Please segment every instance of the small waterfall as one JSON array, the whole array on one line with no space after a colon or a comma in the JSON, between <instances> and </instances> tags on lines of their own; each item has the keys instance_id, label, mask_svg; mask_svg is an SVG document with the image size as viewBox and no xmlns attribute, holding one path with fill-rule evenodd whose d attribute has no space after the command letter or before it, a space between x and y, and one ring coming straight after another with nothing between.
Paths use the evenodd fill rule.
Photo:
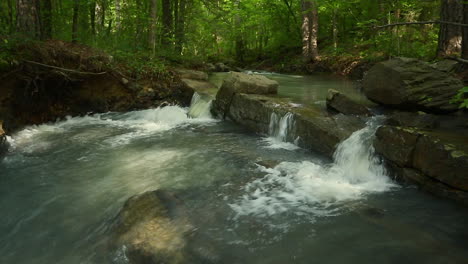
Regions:
<instances>
[{"instance_id":1,"label":"small waterfall","mask_svg":"<svg viewBox=\"0 0 468 264\"><path fill-rule=\"evenodd\" d=\"M196 92L195 92L192 98L190 108L188 112L188 116L192 118L202 118L211 119L212 117L210 110L211 110L212 99L210 96L202 95L201 95Z\"/></svg>"},{"instance_id":2,"label":"small waterfall","mask_svg":"<svg viewBox=\"0 0 468 264\"><path fill-rule=\"evenodd\" d=\"M288 138L292 136L291 134L294 124L294 116L291 112L286 113L283 117L279 118L277 114L274 111L271 115L270 119L269 130L269 134L275 138L279 141L287 142Z\"/></svg>"},{"instance_id":3,"label":"small waterfall","mask_svg":"<svg viewBox=\"0 0 468 264\"><path fill-rule=\"evenodd\" d=\"M244 189L246 193L230 206L239 216L246 215L256 215L262 217L268 217L273 215L290 211L299 215L306 213L312 216L333 215L344 205L343 201L356 200L361 198L367 194L386 191L395 186L387 175L383 166L375 155L372 143L375 133L380 123L377 117L370 120L365 128L355 132L347 139L340 143L334 155L334 162L326 165L309 161L295 162L282 162L274 168L260 168L266 175L247 184ZM278 138L289 135L280 129L288 126L281 126L281 123L288 124L291 117L284 116L281 120L272 116L273 122L280 124L275 132Z\"/></svg>"}]
</instances>

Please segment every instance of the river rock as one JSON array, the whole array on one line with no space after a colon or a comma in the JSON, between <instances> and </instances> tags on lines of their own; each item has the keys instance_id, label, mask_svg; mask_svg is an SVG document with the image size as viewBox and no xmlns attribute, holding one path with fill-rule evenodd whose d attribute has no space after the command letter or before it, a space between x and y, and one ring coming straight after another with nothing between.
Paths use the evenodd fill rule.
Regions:
<instances>
[{"instance_id":1,"label":"river rock","mask_svg":"<svg viewBox=\"0 0 468 264\"><path fill-rule=\"evenodd\" d=\"M208 74L204 72L200 71L191 70L185 69L176 69L175 71L178 73L181 79L189 79L196 80L207 81L208 79Z\"/></svg>"},{"instance_id":2,"label":"river rock","mask_svg":"<svg viewBox=\"0 0 468 264\"><path fill-rule=\"evenodd\" d=\"M230 68L228 66L223 63L216 63L215 66L215 71L218 72L229 72L230 70Z\"/></svg>"},{"instance_id":3,"label":"river rock","mask_svg":"<svg viewBox=\"0 0 468 264\"><path fill-rule=\"evenodd\" d=\"M349 137L352 133L364 127L366 123L356 116L346 116L342 114L334 115L330 115L324 111L315 107L310 106L304 107L292 107L290 99L254 94L241 94L233 95L232 101L228 108L227 117L255 132L265 134L269 133L270 125L270 119L273 114L282 117L289 113L293 115L293 124L287 136L286 141L295 142L301 147L315 151L330 157L332 157L337 145L342 141Z\"/></svg>"},{"instance_id":4,"label":"river rock","mask_svg":"<svg viewBox=\"0 0 468 264\"><path fill-rule=\"evenodd\" d=\"M455 199L468 198L468 151L468 138L465 133L443 130L428 130L406 127L382 126L377 131L374 146L376 152L380 154L386 159L398 176L415 183L436 194ZM462 202L468 204L468 200L462 200Z\"/></svg>"},{"instance_id":5,"label":"river rock","mask_svg":"<svg viewBox=\"0 0 468 264\"><path fill-rule=\"evenodd\" d=\"M119 249L124 248L125 255L131 263L163 263L167 264L180 263L189 263L189 255L187 252L187 237L194 229L190 223L182 208L182 202L175 196L168 192L159 190L148 192L132 197L127 201L118 215L115 223L113 245Z\"/></svg>"},{"instance_id":6,"label":"river rock","mask_svg":"<svg viewBox=\"0 0 468 264\"><path fill-rule=\"evenodd\" d=\"M213 84L207 81L188 79L182 79L182 82L187 88L192 90L200 94L204 94L209 95L214 98L218 90L216 86Z\"/></svg>"},{"instance_id":7,"label":"river rock","mask_svg":"<svg viewBox=\"0 0 468 264\"><path fill-rule=\"evenodd\" d=\"M338 91L332 89L328 89L328 95L326 101L327 108L346 115L350 114L355 115L363 115L370 116L371 114L368 108L352 100Z\"/></svg>"},{"instance_id":8,"label":"river rock","mask_svg":"<svg viewBox=\"0 0 468 264\"><path fill-rule=\"evenodd\" d=\"M438 113L453 112L458 109L457 105L450 103L451 100L463 86L461 81L446 73L438 70L433 67L428 63L416 59L404 58L397 58L376 64L366 75L363 81L363 88L366 95L369 99L377 103L400 109L404 109L412 111L422 111Z\"/></svg>"},{"instance_id":9,"label":"river rock","mask_svg":"<svg viewBox=\"0 0 468 264\"><path fill-rule=\"evenodd\" d=\"M2 121L0 121L0 160L4 154L5 154L8 149L8 143L6 138L6 134L4 130L3 129L2 125L3 125Z\"/></svg>"},{"instance_id":10,"label":"river rock","mask_svg":"<svg viewBox=\"0 0 468 264\"><path fill-rule=\"evenodd\" d=\"M432 128L436 128L440 126L440 117L432 114L428 114L423 112L407 112L397 111L389 115L387 119L386 123L390 125L395 126L414 127L431 129ZM442 118L447 118L447 116L443 116Z\"/></svg>"},{"instance_id":11,"label":"river rock","mask_svg":"<svg viewBox=\"0 0 468 264\"><path fill-rule=\"evenodd\" d=\"M269 79L264 76L258 75L251 75L243 73L230 72L223 82L216 96L216 99L213 104L214 111L221 114L222 117L226 117L226 115L232 102L234 95L239 93L250 94L259 94L263 95L268 94L277 94L278 86L279 86L278 82Z\"/></svg>"}]
</instances>

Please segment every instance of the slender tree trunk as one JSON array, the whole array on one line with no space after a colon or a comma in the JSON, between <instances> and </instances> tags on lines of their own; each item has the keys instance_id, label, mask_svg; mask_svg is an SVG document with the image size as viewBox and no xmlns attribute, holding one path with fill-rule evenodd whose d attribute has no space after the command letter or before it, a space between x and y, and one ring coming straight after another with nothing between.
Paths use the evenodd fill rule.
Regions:
<instances>
[{"instance_id":1,"label":"slender tree trunk","mask_svg":"<svg viewBox=\"0 0 468 264\"><path fill-rule=\"evenodd\" d=\"M338 9L334 8L333 13L332 29L333 39L333 46L335 51L337 50L338 44L338 30L337 23L337 10Z\"/></svg>"},{"instance_id":2,"label":"slender tree trunk","mask_svg":"<svg viewBox=\"0 0 468 264\"><path fill-rule=\"evenodd\" d=\"M96 9L97 7L96 0L91 0L90 3L89 9L90 19L90 27L92 35L95 36L96 34Z\"/></svg>"},{"instance_id":3,"label":"slender tree trunk","mask_svg":"<svg viewBox=\"0 0 468 264\"><path fill-rule=\"evenodd\" d=\"M179 0L179 5L178 20L176 26L176 30L175 37L176 41L175 46L175 50L177 54L181 54L182 52L183 46L185 39L185 26L186 6L186 0Z\"/></svg>"},{"instance_id":4,"label":"slender tree trunk","mask_svg":"<svg viewBox=\"0 0 468 264\"><path fill-rule=\"evenodd\" d=\"M72 43L77 43L78 41L78 24L79 6L79 0L74 0L73 12L72 27Z\"/></svg>"},{"instance_id":5,"label":"slender tree trunk","mask_svg":"<svg viewBox=\"0 0 468 264\"><path fill-rule=\"evenodd\" d=\"M115 0L115 28L116 30L120 30L121 26L121 4L120 0Z\"/></svg>"},{"instance_id":6,"label":"slender tree trunk","mask_svg":"<svg viewBox=\"0 0 468 264\"><path fill-rule=\"evenodd\" d=\"M157 0L150 0L150 16L149 35L149 47L154 55L155 54L156 42L156 31L157 11Z\"/></svg>"},{"instance_id":7,"label":"slender tree trunk","mask_svg":"<svg viewBox=\"0 0 468 264\"><path fill-rule=\"evenodd\" d=\"M107 0L100 0L100 2L98 6L98 13L100 21L100 30L103 31L104 31L105 27L106 14L107 8Z\"/></svg>"},{"instance_id":8,"label":"slender tree trunk","mask_svg":"<svg viewBox=\"0 0 468 264\"><path fill-rule=\"evenodd\" d=\"M8 12L9 28L9 32L10 34L14 32L15 27L13 15L13 7L12 0L7 0L8 8Z\"/></svg>"},{"instance_id":9,"label":"slender tree trunk","mask_svg":"<svg viewBox=\"0 0 468 264\"><path fill-rule=\"evenodd\" d=\"M163 15L162 13L163 33L163 45L167 47L171 45L172 34L173 30L173 18L171 5L171 1L169 0L162 0L162 7Z\"/></svg>"},{"instance_id":10,"label":"slender tree trunk","mask_svg":"<svg viewBox=\"0 0 468 264\"><path fill-rule=\"evenodd\" d=\"M318 10L315 1L311 0L302 0L302 5L303 21L302 25L303 57L304 62L317 61L319 58L317 41L318 37Z\"/></svg>"},{"instance_id":11,"label":"slender tree trunk","mask_svg":"<svg viewBox=\"0 0 468 264\"><path fill-rule=\"evenodd\" d=\"M452 55L461 51L462 31L460 26L449 25L445 24L440 24L439 38L438 42L437 55L439 57L444 57ZM462 0L442 0L440 20L443 21L462 23L463 19L463 9Z\"/></svg>"},{"instance_id":12,"label":"slender tree trunk","mask_svg":"<svg viewBox=\"0 0 468 264\"><path fill-rule=\"evenodd\" d=\"M43 0L43 8L41 14L42 12L42 23L43 27L42 34L42 39L48 39L52 38L52 14L53 16L52 4L51 0Z\"/></svg>"},{"instance_id":13,"label":"slender tree trunk","mask_svg":"<svg viewBox=\"0 0 468 264\"><path fill-rule=\"evenodd\" d=\"M16 2L17 6L16 10L17 10L16 28L18 32L32 38L40 38L40 31L39 10L37 10L37 0L17 0Z\"/></svg>"},{"instance_id":14,"label":"slender tree trunk","mask_svg":"<svg viewBox=\"0 0 468 264\"><path fill-rule=\"evenodd\" d=\"M238 13L237 13L234 18L234 22L236 35L235 40L235 50L236 58L238 62L244 62L244 57L245 43L243 38L242 25L242 19ZM241 0L236 0L235 3L235 8L239 11L241 7Z\"/></svg>"},{"instance_id":15,"label":"slender tree trunk","mask_svg":"<svg viewBox=\"0 0 468 264\"><path fill-rule=\"evenodd\" d=\"M462 38L462 58L466 60L468 60L468 27L463 27ZM464 16L463 21L464 24L468 24L468 2L465 1L463 5L463 12Z\"/></svg>"}]
</instances>

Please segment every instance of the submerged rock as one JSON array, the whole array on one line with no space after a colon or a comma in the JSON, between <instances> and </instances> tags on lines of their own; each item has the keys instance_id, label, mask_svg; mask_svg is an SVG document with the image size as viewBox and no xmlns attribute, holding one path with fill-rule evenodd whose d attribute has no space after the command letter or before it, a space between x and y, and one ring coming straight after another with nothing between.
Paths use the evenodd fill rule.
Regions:
<instances>
[{"instance_id":1,"label":"submerged rock","mask_svg":"<svg viewBox=\"0 0 468 264\"><path fill-rule=\"evenodd\" d=\"M328 89L328 95L326 101L327 108L331 109L340 113L346 114L359 115L363 115L370 116L371 114L368 108L352 100L345 95L333 89Z\"/></svg>"},{"instance_id":2,"label":"submerged rock","mask_svg":"<svg viewBox=\"0 0 468 264\"><path fill-rule=\"evenodd\" d=\"M226 117L228 111L232 102L234 95L242 93L247 94L277 94L277 90L279 85L278 82L269 79L263 76L257 75L251 75L243 73L230 72L223 82L216 96L213 106L215 112L219 113L222 117Z\"/></svg>"},{"instance_id":3,"label":"submerged rock","mask_svg":"<svg viewBox=\"0 0 468 264\"><path fill-rule=\"evenodd\" d=\"M428 63L419 60L407 58L397 58L376 64L367 74L363 81L364 92L369 99L377 103L400 109L412 110L419 110L436 113L453 112L457 110L459 106L450 103L451 100L463 86L461 81L445 72L436 69Z\"/></svg>"},{"instance_id":4,"label":"submerged rock","mask_svg":"<svg viewBox=\"0 0 468 264\"><path fill-rule=\"evenodd\" d=\"M148 192L132 197L127 201L117 217L114 228L115 236L113 243L119 248L124 248L125 255L131 263L187 263L188 259L186 251L187 242L185 237L194 229L181 208L181 201L171 193L157 190Z\"/></svg>"}]
</instances>

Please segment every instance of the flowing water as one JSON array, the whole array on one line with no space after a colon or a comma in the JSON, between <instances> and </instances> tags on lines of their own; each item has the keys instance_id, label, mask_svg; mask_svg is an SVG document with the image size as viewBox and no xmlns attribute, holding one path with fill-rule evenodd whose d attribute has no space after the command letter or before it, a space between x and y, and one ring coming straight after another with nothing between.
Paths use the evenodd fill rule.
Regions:
<instances>
[{"instance_id":1,"label":"flowing water","mask_svg":"<svg viewBox=\"0 0 468 264\"><path fill-rule=\"evenodd\" d=\"M379 123L379 118L369 120L366 128L356 132L340 144L332 161L283 141L293 137L294 115L270 116L270 137L261 137L233 124L212 119L209 113L210 101L195 94L190 110L176 106L125 113L113 113L71 118L60 122L29 127L11 136L11 150L0 165L0 263L41 263L122 263L115 258L117 252L109 252L107 245L112 220L128 197L150 190L163 189L174 191L183 200L191 220L201 235L196 242L199 246L209 245L213 254L218 255L223 263L466 263L468 231L466 209L448 201L438 199L410 187L399 186L391 180L374 154L370 142Z\"/></svg>"},{"instance_id":2,"label":"flowing water","mask_svg":"<svg viewBox=\"0 0 468 264\"><path fill-rule=\"evenodd\" d=\"M373 105L359 90L357 83L349 80L343 77L327 74L303 76L304 75L296 75L282 74L267 72L255 72L249 71L246 73L251 73L260 74L277 81L281 84L278 91L280 95L291 98L299 104L310 105L316 105L325 106L325 101L328 93L328 89L334 89L345 94L352 99L365 105L371 106ZM228 73L215 73L210 76L210 81L220 87L223 79Z\"/></svg>"}]
</instances>

